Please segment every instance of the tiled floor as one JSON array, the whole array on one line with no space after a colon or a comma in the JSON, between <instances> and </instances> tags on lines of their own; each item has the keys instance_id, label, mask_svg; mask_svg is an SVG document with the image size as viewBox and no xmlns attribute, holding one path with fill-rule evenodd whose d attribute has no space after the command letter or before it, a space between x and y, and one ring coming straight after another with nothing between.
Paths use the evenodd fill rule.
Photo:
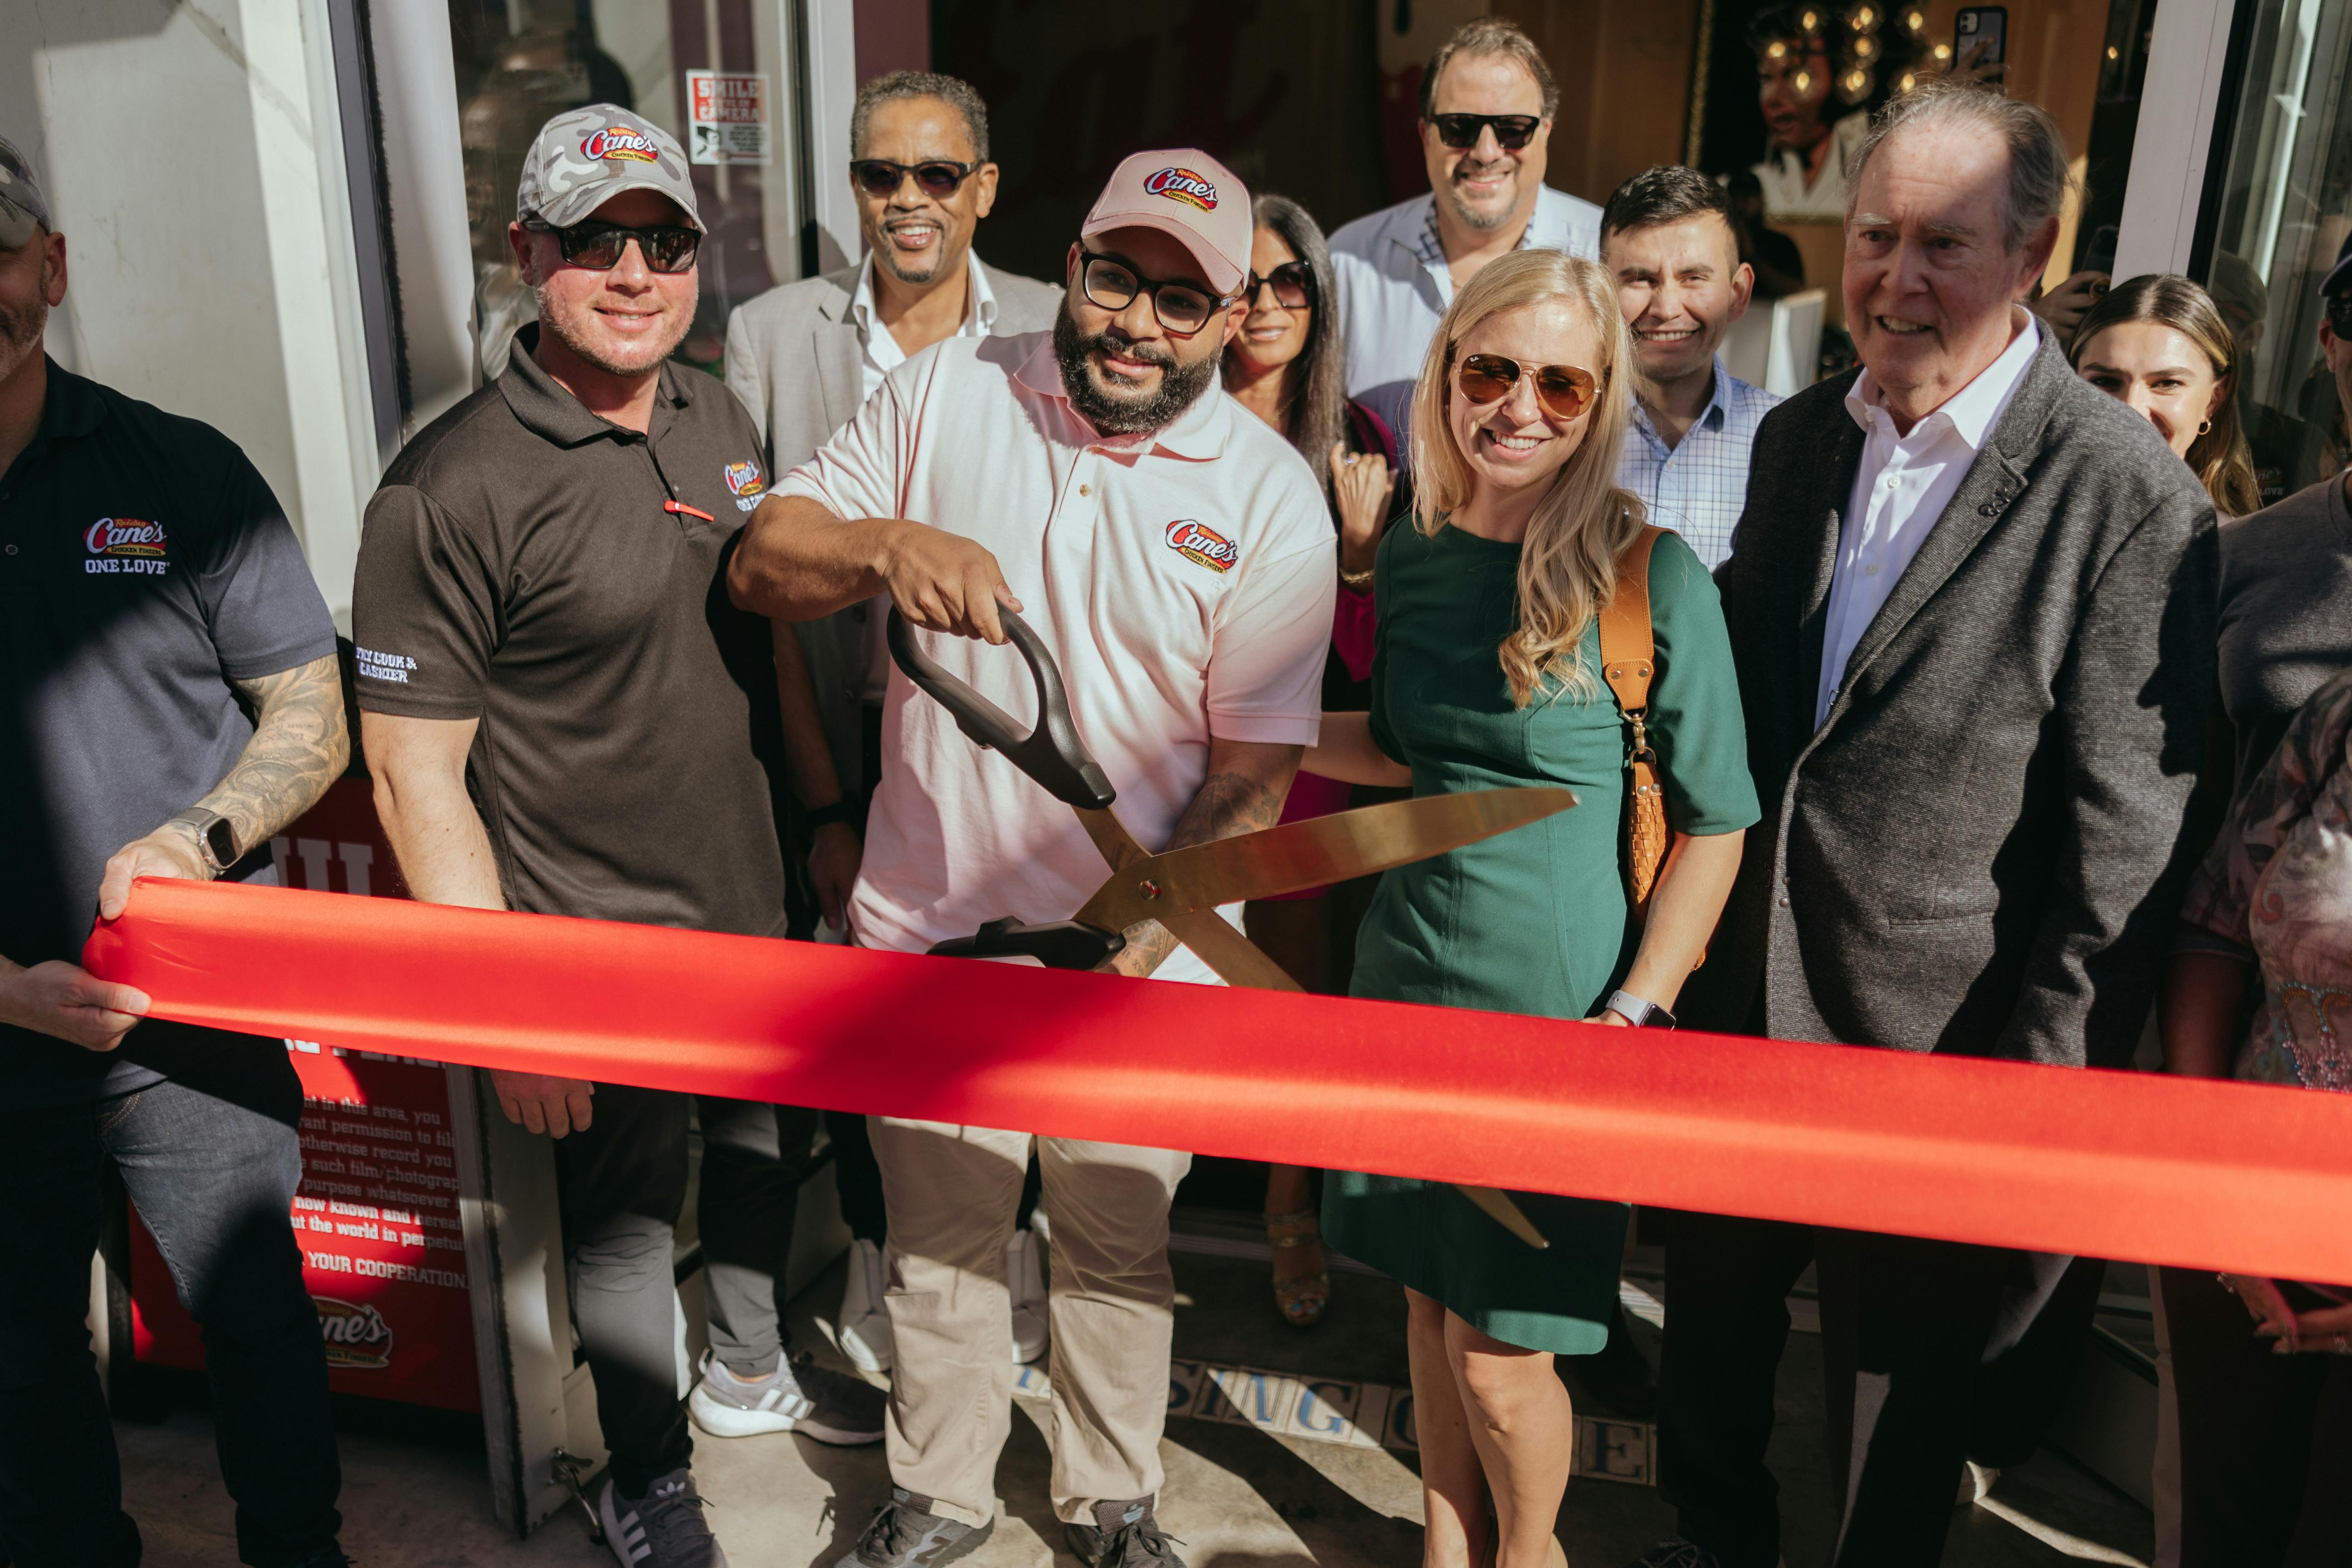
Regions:
<instances>
[{"instance_id":1,"label":"tiled floor","mask_svg":"<svg viewBox=\"0 0 2352 1568\"><path fill-rule=\"evenodd\" d=\"M1410 1448L1336 1442L1229 1419L1171 1420L1161 1449L1169 1475L1160 1515L1192 1568L1416 1567L1420 1548L1418 1479ZM491 1520L480 1452L349 1433L343 1437L345 1544L366 1568L475 1568L612 1563L574 1518L561 1516L518 1543ZM1177 1355L1187 1362L1274 1372L1261 1386L1308 1381L1405 1387L1401 1292L1391 1282L1340 1272L1331 1318L1308 1334L1288 1330L1272 1310L1263 1261L1180 1253ZM696 1468L713 1526L737 1568L829 1568L850 1546L888 1486L878 1447L845 1451L782 1436L723 1442L700 1436ZM2095 1562L2145 1563L2152 1551L2147 1513L2062 1458L2048 1454L2003 1477L1993 1501L2080 1545L2062 1552L1984 1508L1957 1512L1947 1563L1957 1568ZM147 1535L151 1568L191 1568L235 1562L230 1505L219 1488L206 1415L182 1408L157 1426L118 1424L130 1506ZM1794 1334L1781 1373L1781 1411L1772 1459L1784 1489L1788 1563L1808 1568L1824 1562L1834 1527L1821 1465L1818 1340ZM1071 1568L1046 1500L1047 1449L1034 1405L1022 1404L998 1474L1003 1520L971 1568ZM1652 1487L1582 1479L1570 1486L1559 1532L1576 1568L1615 1568L1672 1530L1671 1514ZM794 1326L803 1344L827 1345L823 1323L839 1300L838 1268L795 1301ZM1654 1355L1654 1331L1637 1324L1635 1334Z\"/></svg>"}]
</instances>

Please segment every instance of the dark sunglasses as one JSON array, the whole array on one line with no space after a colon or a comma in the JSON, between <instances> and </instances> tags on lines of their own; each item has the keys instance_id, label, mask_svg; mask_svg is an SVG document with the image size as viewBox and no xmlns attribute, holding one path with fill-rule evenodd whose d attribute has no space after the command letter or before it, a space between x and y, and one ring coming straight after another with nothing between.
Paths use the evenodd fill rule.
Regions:
<instances>
[{"instance_id":1,"label":"dark sunglasses","mask_svg":"<svg viewBox=\"0 0 2352 1568\"><path fill-rule=\"evenodd\" d=\"M2344 289L2324 298L2324 310L2331 325L2339 338L2352 338L2352 289Z\"/></svg>"},{"instance_id":2,"label":"dark sunglasses","mask_svg":"<svg viewBox=\"0 0 2352 1568\"><path fill-rule=\"evenodd\" d=\"M851 175L866 196L887 197L897 194L910 174L921 194L941 201L954 195L980 164L937 160L909 165L881 159L862 159L850 162Z\"/></svg>"},{"instance_id":3,"label":"dark sunglasses","mask_svg":"<svg viewBox=\"0 0 2352 1568\"><path fill-rule=\"evenodd\" d=\"M1457 377L1465 396L1473 405L1496 402L1510 395L1523 374L1532 373L1537 401L1546 413L1559 420L1573 420L1589 409L1598 390L1596 379L1591 371L1570 365L1525 366L1512 358L1496 354L1473 354L1460 363Z\"/></svg>"},{"instance_id":4,"label":"dark sunglasses","mask_svg":"<svg viewBox=\"0 0 2352 1568\"><path fill-rule=\"evenodd\" d=\"M690 270L695 264L701 235L691 227L670 226L635 227L589 221L561 227L534 217L522 223L525 229L555 235L564 263L592 270L608 271L620 264L629 241L636 240L646 268L655 273L674 274Z\"/></svg>"},{"instance_id":5,"label":"dark sunglasses","mask_svg":"<svg viewBox=\"0 0 2352 1568\"><path fill-rule=\"evenodd\" d=\"M1269 273L1262 276L1252 270L1240 297L1255 304L1262 289L1272 287L1276 305L1284 309L1297 310L1310 308L1315 296L1315 281L1311 268L1306 262L1296 260L1277 266Z\"/></svg>"},{"instance_id":6,"label":"dark sunglasses","mask_svg":"<svg viewBox=\"0 0 2352 1568\"><path fill-rule=\"evenodd\" d=\"M1187 336L1202 329L1218 310L1232 304L1238 296L1213 297L1197 286L1181 282L1165 282L1145 279L1123 259L1094 253L1084 253L1080 284L1086 298L1098 308L1117 313L1129 307L1139 293L1151 295L1155 316L1163 329Z\"/></svg>"},{"instance_id":7,"label":"dark sunglasses","mask_svg":"<svg viewBox=\"0 0 2352 1568\"><path fill-rule=\"evenodd\" d=\"M1528 146L1540 122L1539 117L1528 115L1482 115L1465 113L1444 113L1431 117L1445 147L1456 149L1470 149L1477 143L1482 128L1491 127L1500 148L1516 152Z\"/></svg>"}]
</instances>

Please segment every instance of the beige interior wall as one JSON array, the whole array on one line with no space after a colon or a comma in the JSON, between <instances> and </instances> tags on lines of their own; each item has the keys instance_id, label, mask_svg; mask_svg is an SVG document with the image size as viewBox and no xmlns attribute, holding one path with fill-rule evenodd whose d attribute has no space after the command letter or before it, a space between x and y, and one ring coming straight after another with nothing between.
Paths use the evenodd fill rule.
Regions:
<instances>
[{"instance_id":1,"label":"beige interior wall","mask_svg":"<svg viewBox=\"0 0 2352 1568\"><path fill-rule=\"evenodd\" d=\"M1492 11L1517 22L1541 47L1560 85L1561 100L1549 147L1548 183L1599 204L1627 176L1654 164L1680 161L1684 145L1698 11L1698 0L1496 0Z\"/></svg>"}]
</instances>

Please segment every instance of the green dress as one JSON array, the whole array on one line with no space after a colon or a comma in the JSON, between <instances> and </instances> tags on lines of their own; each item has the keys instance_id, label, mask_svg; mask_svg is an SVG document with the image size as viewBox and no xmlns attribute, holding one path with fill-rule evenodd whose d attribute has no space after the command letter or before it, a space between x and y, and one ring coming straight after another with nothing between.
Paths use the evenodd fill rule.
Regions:
<instances>
[{"instance_id":1,"label":"green dress","mask_svg":"<svg viewBox=\"0 0 2352 1568\"><path fill-rule=\"evenodd\" d=\"M1621 982L1637 944L1628 927L1620 855L1628 731L1599 674L1598 626L1587 629L1582 653L1599 690L1514 706L1496 653L1514 626L1519 548L1444 527L1433 538L1403 525L1389 531L1379 554L1370 731L1383 752L1412 768L1415 795L1528 784L1566 784L1580 804L1553 818L1384 874L1359 934L1352 992L1357 996L1564 1018L1587 1017ZM1601 1351L1614 1306L1628 1208L1620 1203L1529 1193L1515 1196L1551 1247L1531 1249L1445 1184L1336 1172L1326 1182L1322 1230L1330 1245L1436 1300L1492 1338L1527 1348L1579 1355ZM1687 544L1669 531L1655 542L1649 579L1656 652L1650 731L1666 778L1668 820L1678 833L1710 835L1742 830L1759 818L1728 639L1713 583Z\"/></svg>"}]
</instances>

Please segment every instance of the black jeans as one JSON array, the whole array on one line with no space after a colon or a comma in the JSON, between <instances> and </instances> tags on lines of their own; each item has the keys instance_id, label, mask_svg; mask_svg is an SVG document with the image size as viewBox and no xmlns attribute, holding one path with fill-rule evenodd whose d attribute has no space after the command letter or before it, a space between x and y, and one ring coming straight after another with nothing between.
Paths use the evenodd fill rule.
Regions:
<instances>
[{"instance_id":1,"label":"black jeans","mask_svg":"<svg viewBox=\"0 0 2352 1568\"><path fill-rule=\"evenodd\" d=\"M691 1441L676 1377L673 1244L687 1193L688 1095L600 1083L596 1088L591 1126L557 1142L573 1313L596 1389L599 1415L615 1482L624 1497L642 1497L653 1479L690 1462ZM805 1172L818 1113L811 1110L696 1096L704 1146L697 1217L706 1269L709 1337L715 1358L738 1373L757 1377L775 1370L787 1342L777 1298L790 1256L799 1182Z\"/></svg>"},{"instance_id":2,"label":"black jeans","mask_svg":"<svg viewBox=\"0 0 2352 1568\"><path fill-rule=\"evenodd\" d=\"M2221 1285L2210 1270L2160 1269L2179 1414L2183 1568L2309 1568L2352 1560L2352 1358L2317 1352L2280 1356L2253 1333L2253 1321L2234 1291ZM2289 1288L2289 1304L2302 1311L2334 1304L2315 1293Z\"/></svg>"},{"instance_id":3,"label":"black jeans","mask_svg":"<svg viewBox=\"0 0 2352 1568\"><path fill-rule=\"evenodd\" d=\"M0 1112L0 1184L12 1222L0 1256L0 1543L19 1568L128 1568L141 1560L141 1536L121 1506L119 1460L86 1324L92 1257L100 1238L105 1166L116 1165L202 1333L214 1394L219 1465L236 1507L239 1557L256 1568L282 1568L336 1542L340 1474L318 1314L303 1285L300 1253L288 1216L299 1176L300 1086L279 1042L257 1039L224 1053L197 1075L101 1101Z\"/></svg>"}]
</instances>

